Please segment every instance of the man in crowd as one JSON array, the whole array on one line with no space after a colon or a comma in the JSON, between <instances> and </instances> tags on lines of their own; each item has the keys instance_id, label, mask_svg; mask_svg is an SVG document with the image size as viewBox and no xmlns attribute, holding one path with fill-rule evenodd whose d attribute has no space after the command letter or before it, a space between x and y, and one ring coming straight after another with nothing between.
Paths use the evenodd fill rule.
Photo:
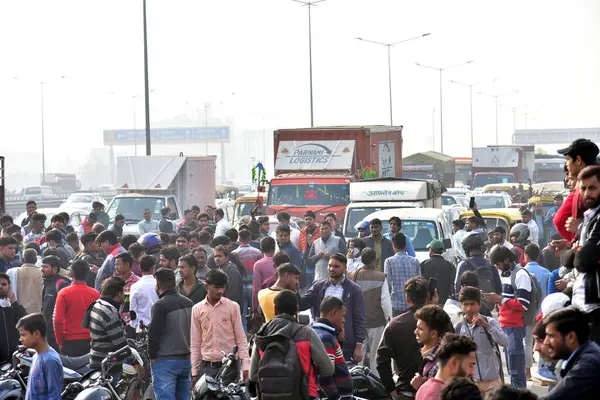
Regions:
<instances>
[{"instance_id":1,"label":"man in crowd","mask_svg":"<svg viewBox=\"0 0 600 400\"><path fill-rule=\"evenodd\" d=\"M402 226L402 220L398 217L395 216L389 219L389 232L385 233L384 237L392 242L393 237L395 233L401 232ZM410 256L415 257L416 255L411 239L406 234L406 245L405 252Z\"/></svg>"},{"instance_id":2,"label":"man in crowd","mask_svg":"<svg viewBox=\"0 0 600 400\"><path fill-rule=\"evenodd\" d=\"M148 332L148 351L151 362L152 382L156 399L174 398L178 400L186 400L190 399L191 375L190 346L191 317L193 304L191 300L177 293L176 288L175 275L173 270L162 268L155 272L159 298L155 303L152 310L152 320ZM194 258L190 255L186 257Z\"/></svg>"},{"instance_id":3,"label":"man in crowd","mask_svg":"<svg viewBox=\"0 0 600 400\"><path fill-rule=\"evenodd\" d=\"M555 360L565 360L561 372L562 378L544 399L552 400L573 399L590 399L597 398L600 388L600 347L594 342L589 340L590 330L588 323L588 315L574 307L568 307L553 312L546 316L543 321L546 326L546 336L543 344L548 346L548 352L550 357Z\"/></svg>"},{"instance_id":4,"label":"man in crowd","mask_svg":"<svg viewBox=\"0 0 600 400\"><path fill-rule=\"evenodd\" d=\"M29 200L26 204L26 210L27 216L21 221L20 226L25 230L25 234L29 233L30 232L32 228L31 223L31 218L34 213L36 213L37 209L37 205L35 201L31 200Z\"/></svg>"},{"instance_id":5,"label":"man in crowd","mask_svg":"<svg viewBox=\"0 0 600 400\"><path fill-rule=\"evenodd\" d=\"M490 257L492 262L500 272L502 283L502 296L495 293L485 293L487 301L500 305L499 319L500 325L509 338L509 346L505 348L505 354L511 377L511 384L516 387L526 387L526 371L524 341L526 335L525 312L531 307L532 291L532 281L527 271L515 264L515 255L509 250L503 247L499 247L493 250Z\"/></svg>"},{"instance_id":6,"label":"man in crowd","mask_svg":"<svg viewBox=\"0 0 600 400\"><path fill-rule=\"evenodd\" d=\"M385 327L387 323L392 317L392 306L388 283L384 273L376 270L377 262L377 255L373 249L367 248L362 251L362 262L364 266L348 273L348 278L358 284L361 288L364 298L366 317L367 336L362 346L363 356L362 364L368 366L374 374L377 374L376 353ZM369 363L365 363L368 359Z\"/></svg>"},{"instance_id":7,"label":"man in crowd","mask_svg":"<svg viewBox=\"0 0 600 400\"><path fill-rule=\"evenodd\" d=\"M533 213L529 210L525 210L521 213L522 217L523 223L526 224L529 229L530 234L528 239L533 243L538 244L539 236L539 231L538 226L533 217Z\"/></svg>"},{"instance_id":8,"label":"man in crowd","mask_svg":"<svg viewBox=\"0 0 600 400\"><path fill-rule=\"evenodd\" d=\"M315 274L314 279L318 281L326 278L328 261L332 255L337 253L346 254L346 242L331 234L331 225L326 221L320 222L320 237L313 242L311 246L308 258L311 263L315 265Z\"/></svg>"},{"instance_id":9,"label":"man in crowd","mask_svg":"<svg viewBox=\"0 0 600 400\"><path fill-rule=\"evenodd\" d=\"M393 247L395 254L386 260L384 271L390 283L392 291L391 294L393 313L394 316L399 315L405 311L408 306L404 292L404 288L407 281L412 278L421 275L421 269L419 261L414 257L409 256L405 253L406 241L406 236L402 233L398 232L393 236L392 240Z\"/></svg>"},{"instance_id":10,"label":"man in crowd","mask_svg":"<svg viewBox=\"0 0 600 400\"><path fill-rule=\"evenodd\" d=\"M444 245L441 240L434 240L427 245L430 258L421 263L421 267L422 275L427 279L434 278L437 282L437 287L439 299L439 304L443 306L451 295L456 273L456 269L453 264L446 260L442 255L445 250Z\"/></svg>"},{"instance_id":11,"label":"man in crowd","mask_svg":"<svg viewBox=\"0 0 600 400\"><path fill-rule=\"evenodd\" d=\"M92 213L88 214L84 221L82 221L78 228L77 235L80 239L84 234L92 232L93 227L96 222L98 222L98 217L96 213L92 212Z\"/></svg>"},{"instance_id":12,"label":"man in crowd","mask_svg":"<svg viewBox=\"0 0 600 400\"><path fill-rule=\"evenodd\" d=\"M63 289L70 285L70 280L59 275L60 269L60 260L55 256L47 256L42 260L41 273L43 279L42 300L42 312L47 322L47 338L48 342L54 349L58 351L59 347L56 341L53 325L53 317L58 293Z\"/></svg>"},{"instance_id":13,"label":"man in crowd","mask_svg":"<svg viewBox=\"0 0 600 400\"><path fill-rule=\"evenodd\" d=\"M30 228L28 232L24 235L23 243L27 244L27 243L39 241L44 235L44 230L47 217L43 214L34 213L31 217L30 224ZM25 230L25 228L22 229Z\"/></svg>"},{"instance_id":14,"label":"man in crowd","mask_svg":"<svg viewBox=\"0 0 600 400\"><path fill-rule=\"evenodd\" d=\"M207 273L211 269L207 265L207 254L203 247L199 247L192 250L192 255L196 258L197 262L197 268L196 275L199 280L204 281Z\"/></svg>"},{"instance_id":15,"label":"man in crowd","mask_svg":"<svg viewBox=\"0 0 600 400\"><path fill-rule=\"evenodd\" d=\"M544 214L542 206L542 203L538 201L535 205L532 215L532 219L535 223L538 231L537 244L542 248L546 246L545 226L544 223Z\"/></svg>"},{"instance_id":16,"label":"man in crowd","mask_svg":"<svg viewBox=\"0 0 600 400\"><path fill-rule=\"evenodd\" d=\"M50 230L46 235L46 241L48 249L57 249L60 262L60 268L67 270L70 260L75 257L74 251L72 255L65 245L65 235L57 228Z\"/></svg>"},{"instance_id":17,"label":"man in crowd","mask_svg":"<svg viewBox=\"0 0 600 400\"><path fill-rule=\"evenodd\" d=\"M180 279L180 281L177 285L177 292L191 300L193 304L196 304L203 300L206 296L206 290L203 282L199 281L196 276L197 262L196 258L191 253L183 256L179 259L178 268Z\"/></svg>"},{"instance_id":18,"label":"man in crowd","mask_svg":"<svg viewBox=\"0 0 600 400\"><path fill-rule=\"evenodd\" d=\"M289 290L295 293L299 285L300 269L293 264L288 262L281 265L277 268L277 273L278 279L273 285L258 292L258 302L266 323L275 317L274 299L277 294L283 290Z\"/></svg>"},{"instance_id":19,"label":"man in crowd","mask_svg":"<svg viewBox=\"0 0 600 400\"><path fill-rule=\"evenodd\" d=\"M191 350L192 372L192 385L195 385L198 378L205 374L214 377L222 366L222 352L229 354L236 344L238 348L238 356L241 361L244 381L248 378L249 364L249 357L246 336L242 325L240 307L236 302L224 297L225 289L228 283L228 277L222 270L212 270L207 274L206 283L207 297L193 307L191 321ZM235 364L222 379L226 385L235 380L239 377L239 365Z\"/></svg>"},{"instance_id":20,"label":"man in crowd","mask_svg":"<svg viewBox=\"0 0 600 400\"><path fill-rule=\"evenodd\" d=\"M143 218L138 224L138 231L140 236L146 233L159 233L159 225L158 221L152 219L152 213L150 209L144 209L143 214Z\"/></svg>"},{"instance_id":21,"label":"man in crowd","mask_svg":"<svg viewBox=\"0 0 600 400\"><path fill-rule=\"evenodd\" d=\"M190 209L186 209L185 211L184 209L184 220L179 223L178 228L179 229L186 226L191 222L195 220L194 216L194 212ZM165 233L169 233L171 232L167 232ZM161 232L163 232L162 229ZM169 211L170 213L170 208Z\"/></svg>"},{"instance_id":22,"label":"man in crowd","mask_svg":"<svg viewBox=\"0 0 600 400\"><path fill-rule=\"evenodd\" d=\"M316 281L302 298L300 302L300 310L304 311L310 308L314 319L320 315L319 308L323 299L328 296L334 296L342 299L346 305L347 309L345 317L344 332L344 358L348 361L352 360L357 364L361 362L362 358L362 345L366 337L366 320L363 295L360 286L345 278L347 258L342 254L335 254L330 257L328 267L329 278L324 280Z\"/></svg>"},{"instance_id":23,"label":"man in crowd","mask_svg":"<svg viewBox=\"0 0 600 400\"><path fill-rule=\"evenodd\" d=\"M36 313L21 318L16 326L19 331L21 343L27 348L35 350L35 354L33 358L27 382L27 390L26 399L61 399L62 384L64 374L62 362L58 354L48 343L46 339L46 334L47 322L42 314Z\"/></svg>"},{"instance_id":24,"label":"man in crowd","mask_svg":"<svg viewBox=\"0 0 600 400\"><path fill-rule=\"evenodd\" d=\"M324 220L330 223L331 229L332 232L335 236L340 237L343 242L346 242L346 239L343 233L339 228L337 221L337 217L336 217L335 213L330 213L326 215Z\"/></svg>"},{"instance_id":25,"label":"man in crowd","mask_svg":"<svg viewBox=\"0 0 600 400\"><path fill-rule=\"evenodd\" d=\"M130 291L130 311L134 311L137 315L136 319L129 322L129 326L133 329L137 329L142 321L147 327L151 321L151 312L153 304L159 299L156 290L156 280L154 276L156 261L154 257L146 255L141 258L140 267L142 274L141 279L132 285Z\"/></svg>"},{"instance_id":26,"label":"man in crowd","mask_svg":"<svg viewBox=\"0 0 600 400\"><path fill-rule=\"evenodd\" d=\"M23 264L19 267L16 268L16 283L19 303L25 308L28 314L39 312L41 310L42 300L42 290L43 282L40 270L35 264L37 263L37 252L33 249L26 249L23 253Z\"/></svg>"},{"instance_id":27,"label":"man in crowd","mask_svg":"<svg viewBox=\"0 0 600 400\"><path fill-rule=\"evenodd\" d=\"M129 297L132 285L139 281L140 278L131 271L131 269L133 262L133 258L129 253L125 252L125 253L118 254L115 258L116 266L116 271L115 275L121 278L125 283L123 290L124 290L125 299L129 299ZM123 314L123 318L126 324L128 324L130 320L129 310L130 302L127 302L122 310Z\"/></svg>"},{"instance_id":28,"label":"man in crowd","mask_svg":"<svg viewBox=\"0 0 600 400\"><path fill-rule=\"evenodd\" d=\"M217 268L226 274L228 278L228 284L225 293L225 297L235 302L239 305L243 317L245 315L243 290L243 278L238 268L230 260L230 254L228 248L220 245L215 247L214 252L214 258Z\"/></svg>"},{"instance_id":29,"label":"man in crowd","mask_svg":"<svg viewBox=\"0 0 600 400\"><path fill-rule=\"evenodd\" d=\"M510 250L514 247L511 243L506 240L506 232L505 228L501 226L498 226L494 228L493 233L494 244L499 246L503 246L509 249Z\"/></svg>"},{"instance_id":30,"label":"man in crowd","mask_svg":"<svg viewBox=\"0 0 600 400\"><path fill-rule=\"evenodd\" d=\"M115 274L115 259L116 255L127 251L121 246L115 233L111 231L104 231L97 236L96 241L99 245L103 253L107 255L101 267L98 271L95 284L95 289L101 292L102 282Z\"/></svg>"},{"instance_id":31,"label":"man in crowd","mask_svg":"<svg viewBox=\"0 0 600 400\"><path fill-rule=\"evenodd\" d=\"M207 257L209 257L213 254L213 250L211 246L210 246L212 239L212 237L210 233L206 231L201 231L198 236L198 239L201 247L205 250Z\"/></svg>"},{"instance_id":32,"label":"man in crowd","mask_svg":"<svg viewBox=\"0 0 600 400\"><path fill-rule=\"evenodd\" d=\"M0 272L0 308L2 312L0 312L0 330L3 334L4 340L0 340L0 363L7 362L12 362L12 355L17 348L19 342L17 329L15 328L18 321L27 314L25 308L17 302L14 293L11 289L11 282L9 276L4 272Z\"/></svg>"},{"instance_id":33,"label":"man in crowd","mask_svg":"<svg viewBox=\"0 0 600 400\"><path fill-rule=\"evenodd\" d=\"M89 265L90 269L86 282L88 286L95 287L95 280L97 276L97 273L102 264L102 260L98 257L100 249L99 245L96 241L97 237L95 233L89 232L91 233L85 234L81 237L81 242L83 246L82 252L78 254L74 261L81 260L85 261Z\"/></svg>"},{"instance_id":34,"label":"man in crowd","mask_svg":"<svg viewBox=\"0 0 600 400\"><path fill-rule=\"evenodd\" d=\"M215 259L214 252L217 247L221 246L228 251L229 255L229 260L237 267L239 272L242 277L245 275L245 268L243 264L236 254L232 254L231 239L225 235L215 236L212 242L212 249L211 247L212 254L208 257L207 264L209 268L213 269L218 268L218 266Z\"/></svg>"},{"instance_id":35,"label":"man in crowd","mask_svg":"<svg viewBox=\"0 0 600 400\"><path fill-rule=\"evenodd\" d=\"M245 301L244 306L245 310L253 305L252 304L253 275L256 262L261 259L263 255L261 251L251 246L250 243L252 239L252 234L250 230L245 229L239 231L239 240L240 244L236 250L232 251L240 260L244 266L245 271L244 282L244 299Z\"/></svg>"},{"instance_id":36,"label":"man in crowd","mask_svg":"<svg viewBox=\"0 0 600 400\"><path fill-rule=\"evenodd\" d=\"M176 271L178 265L178 261L181 255L178 249L174 247L165 247L160 252L160 259L159 263L161 268L167 268ZM181 279L179 278L176 273L177 280Z\"/></svg>"},{"instance_id":37,"label":"man in crowd","mask_svg":"<svg viewBox=\"0 0 600 400\"><path fill-rule=\"evenodd\" d=\"M216 223L215 232L215 236L224 235L227 230L231 228L231 224L225 219L224 218L224 210L219 208L215 210L214 215L214 219Z\"/></svg>"},{"instance_id":38,"label":"man in crowd","mask_svg":"<svg viewBox=\"0 0 600 400\"><path fill-rule=\"evenodd\" d=\"M290 238L291 232L291 227L288 225L279 225L276 229L276 237L277 243L279 250L285 252L290 258L292 263L293 263L298 267L302 269L304 262L303 264L302 254L298 248L292 242ZM310 281L310 285L314 279L314 267L306 265L305 267L306 281Z\"/></svg>"},{"instance_id":39,"label":"man in crowd","mask_svg":"<svg viewBox=\"0 0 600 400\"><path fill-rule=\"evenodd\" d=\"M476 361L476 355L477 345L473 340L467 337L453 334L447 334L442 341L438 354L438 367L436 375L423 384L417 392L416 400L441 400L441 392L445 384L449 382L453 377L461 377L472 378Z\"/></svg>"},{"instance_id":40,"label":"man in crowd","mask_svg":"<svg viewBox=\"0 0 600 400\"><path fill-rule=\"evenodd\" d=\"M378 271L384 271L385 261L389 258L394 256L397 252L393 246L392 242L383 236L382 231L382 221L376 218L371 220L369 226L371 234L364 239L366 246L375 250L378 257Z\"/></svg>"},{"instance_id":41,"label":"man in crowd","mask_svg":"<svg viewBox=\"0 0 600 400\"><path fill-rule=\"evenodd\" d=\"M267 237L269 237L270 228L269 217L267 216L260 216L257 220L257 222L259 226L259 231L260 239Z\"/></svg>"},{"instance_id":42,"label":"man in crowd","mask_svg":"<svg viewBox=\"0 0 600 400\"><path fill-rule=\"evenodd\" d=\"M494 318L489 318L482 316L479 312L481 305L481 294L479 289L467 286L462 288L459 295L459 300L464 317L459 323L455 325L455 332L459 335L463 335L471 338L477 345L477 365L475 377L476 384L483 394L487 394L490 391L501 386L503 382L502 361L498 346L508 347L508 337Z\"/></svg>"},{"instance_id":43,"label":"man in crowd","mask_svg":"<svg viewBox=\"0 0 600 400\"><path fill-rule=\"evenodd\" d=\"M86 285L86 279L91 267L83 260L77 260L72 264L71 269L73 280L71 285L59 291L56 300L56 304L53 319L53 328L57 343L61 354L75 357L87 354L90 350L90 330L81 327L81 322L88 307L99 298L100 294L94 289Z\"/></svg>"},{"instance_id":44,"label":"man in crowd","mask_svg":"<svg viewBox=\"0 0 600 400\"><path fill-rule=\"evenodd\" d=\"M423 362L419 372L411 381L413 388L417 390L417 397L420 387L430 379L436 376L439 368L438 359L438 353L442 339L447 333L453 331L450 319L448 315L441 307L432 304L423 307L415 313L416 325L415 334L417 342L423 346L420 350Z\"/></svg>"},{"instance_id":45,"label":"man in crowd","mask_svg":"<svg viewBox=\"0 0 600 400\"><path fill-rule=\"evenodd\" d=\"M459 256L463 259L467 257L462 246L462 240L466 234L465 227L465 222L460 219L452 221L453 231L453 235L452 240L453 238L454 247L457 251Z\"/></svg>"},{"instance_id":46,"label":"man in crowd","mask_svg":"<svg viewBox=\"0 0 600 400\"><path fill-rule=\"evenodd\" d=\"M419 276L409 279L406 283L404 288L408 309L403 313L393 318L385 328L377 353L377 369L387 392L391 393L392 397L401 400L414 398L416 390L410 384L411 380L419 370L421 362L420 346L417 342L415 334L416 326L415 312L428 303L428 282L423 277ZM396 386L394 382L392 370L392 361L394 361L398 378Z\"/></svg>"},{"instance_id":47,"label":"man in crowd","mask_svg":"<svg viewBox=\"0 0 600 400\"><path fill-rule=\"evenodd\" d=\"M316 224L316 218L315 213L309 210L304 213L304 219L305 225L300 232L298 248L302 253L306 253L311 247L315 241L321 237L321 233L319 228Z\"/></svg>"},{"instance_id":48,"label":"man in crowd","mask_svg":"<svg viewBox=\"0 0 600 400\"><path fill-rule=\"evenodd\" d=\"M15 256L17 243L15 239L11 237L2 237L0 240L0 272L4 273L8 271L12 267L16 266Z\"/></svg>"},{"instance_id":49,"label":"man in crowd","mask_svg":"<svg viewBox=\"0 0 600 400\"><path fill-rule=\"evenodd\" d=\"M557 231L553 223L553 219L558 211L562 206L564 199L561 194L557 194L554 198L554 204L547 212L545 216L543 221L544 225L549 237L551 237L557 233Z\"/></svg>"},{"instance_id":50,"label":"man in crowd","mask_svg":"<svg viewBox=\"0 0 600 400\"><path fill-rule=\"evenodd\" d=\"M331 375L320 374L318 379L319 385L327 397L333 399L349 400L353 399L352 393L353 389L352 379L344 358L338 339L343 340L343 332L346 308L342 300L333 296L329 296L324 298L320 306L320 317L314 322L312 326L314 330L318 335L335 367L335 372Z\"/></svg>"},{"instance_id":51,"label":"man in crowd","mask_svg":"<svg viewBox=\"0 0 600 400\"><path fill-rule=\"evenodd\" d=\"M291 217L287 212L277 212L277 218L279 225L277 226L289 226L290 228L290 239L296 248L299 248L300 231L297 229L290 226ZM274 232L270 235L274 238L276 238L276 232Z\"/></svg>"},{"instance_id":52,"label":"man in crowd","mask_svg":"<svg viewBox=\"0 0 600 400\"><path fill-rule=\"evenodd\" d=\"M106 212L104 211L105 207L103 203L98 201L94 201L92 205L92 212L96 214L98 222L100 222L103 226L108 227L110 223L110 218Z\"/></svg>"},{"instance_id":53,"label":"man in crowd","mask_svg":"<svg viewBox=\"0 0 600 400\"><path fill-rule=\"evenodd\" d=\"M117 238L121 238L123 235L123 228L125 224L125 216L121 214L117 214L114 219L114 223L110 229L117 237Z\"/></svg>"},{"instance_id":54,"label":"man in crowd","mask_svg":"<svg viewBox=\"0 0 600 400\"><path fill-rule=\"evenodd\" d=\"M276 275L276 271L273 258L275 253L276 244L274 239L266 236L261 239L260 244L261 250L263 254L262 258L256 261L253 268L252 289L252 308L254 312L258 309L258 293L264 281Z\"/></svg>"},{"instance_id":55,"label":"man in crowd","mask_svg":"<svg viewBox=\"0 0 600 400\"><path fill-rule=\"evenodd\" d=\"M183 256L190 253L190 249L189 243L190 241L190 236L187 232L182 230L177 233L176 242L176 247L179 251L182 257Z\"/></svg>"},{"instance_id":56,"label":"man in crowd","mask_svg":"<svg viewBox=\"0 0 600 400\"><path fill-rule=\"evenodd\" d=\"M591 330L591 337L596 343L600 343L600 265L599 261L600 251L598 245L600 241L600 166L590 166L582 170L578 175L580 192L584 202L586 210L583 215L583 221L580 233L579 244L581 246L575 257L574 264L579 273L573 285L572 304L578 307L583 311L587 313L590 320Z\"/></svg>"}]
</instances>

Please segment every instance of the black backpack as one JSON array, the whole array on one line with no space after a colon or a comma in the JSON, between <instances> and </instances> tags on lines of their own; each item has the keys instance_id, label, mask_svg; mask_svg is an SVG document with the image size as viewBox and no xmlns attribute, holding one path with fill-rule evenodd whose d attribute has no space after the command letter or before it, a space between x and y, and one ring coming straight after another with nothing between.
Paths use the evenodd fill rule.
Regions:
<instances>
[{"instance_id":1,"label":"black backpack","mask_svg":"<svg viewBox=\"0 0 600 400\"><path fill-rule=\"evenodd\" d=\"M259 397L264 400L297 400L309 398L308 383L308 378L304 372L293 337L305 326L297 324L293 324L291 330L290 337L282 335L274 335L265 348L259 362L258 377L258 384L261 396Z\"/></svg>"},{"instance_id":2,"label":"black backpack","mask_svg":"<svg viewBox=\"0 0 600 400\"><path fill-rule=\"evenodd\" d=\"M465 270L473 271L477 274L479 285L479 289L486 293L495 293L494 279L493 272L495 269L486 259L484 264L479 267L473 259L467 258L465 262L469 268ZM482 296L481 301L482 306L481 315L491 316L490 311L494 309L494 305L490 303Z\"/></svg>"}]
</instances>

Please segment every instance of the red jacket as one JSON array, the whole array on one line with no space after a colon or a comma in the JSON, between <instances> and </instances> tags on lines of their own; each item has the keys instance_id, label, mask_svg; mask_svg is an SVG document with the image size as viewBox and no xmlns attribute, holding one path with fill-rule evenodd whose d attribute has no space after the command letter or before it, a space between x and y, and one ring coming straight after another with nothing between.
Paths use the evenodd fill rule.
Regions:
<instances>
[{"instance_id":1,"label":"red jacket","mask_svg":"<svg viewBox=\"0 0 600 400\"><path fill-rule=\"evenodd\" d=\"M83 319L85 312L91 303L97 300L100 296L99 292L88 286L85 282L73 281L71 285L59 291L57 296L53 319L53 325L57 343L61 346L65 341L82 340L90 340L90 330L81 328L81 323Z\"/></svg>"},{"instance_id":2,"label":"red jacket","mask_svg":"<svg viewBox=\"0 0 600 400\"><path fill-rule=\"evenodd\" d=\"M300 231L299 242L299 250L304 253L308 251L310 247L316 240L320 238L320 230L318 225L315 225L314 231L311 236L308 232L308 227L306 226ZM309 234L311 237L310 243L308 243L308 238Z\"/></svg>"},{"instance_id":3,"label":"red jacket","mask_svg":"<svg viewBox=\"0 0 600 400\"><path fill-rule=\"evenodd\" d=\"M81 223L82 228L83 226L84 234L86 234L92 232L92 228L94 228L90 225L89 224L87 219L86 219L82 222Z\"/></svg>"},{"instance_id":4,"label":"red jacket","mask_svg":"<svg viewBox=\"0 0 600 400\"><path fill-rule=\"evenodd\" d=\"M557 212L554 217L553 222L560 236L570 242L572 242L575 238L575 234L571 233L566 230L565 225L569 217L575 217L578 219L583 219L583 215L584 205L578 188L568 195L560 209Z\"/></svg>"}]
</instances>

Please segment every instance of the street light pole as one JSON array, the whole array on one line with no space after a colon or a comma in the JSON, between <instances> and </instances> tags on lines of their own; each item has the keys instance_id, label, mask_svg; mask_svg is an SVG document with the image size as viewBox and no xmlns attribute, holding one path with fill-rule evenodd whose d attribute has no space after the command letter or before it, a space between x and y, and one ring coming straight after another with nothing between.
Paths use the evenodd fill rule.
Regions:
<instances>
[{"instance_id":1,"label":"street light pole","mask_svg":"<svg viewBox=\"0 0 600 400\"><path fill-rule=\"evenodd\" d=\"M147 156L151 155L151 145L150 122L149 97L150 92L149 88L148 67L148 57L147 34L146 7L146 0L143 0L143 36L144 58L144 75L145 97L145 116L146 150L146 154Z\"/></svg>"},{"instance_id":2,"label":"street light pole","mask_svg":"<svg viewBox=\"0 0 600 400\"><path fill-rule=\"evenodd\" d=\"M310 95L310 113L311 127L314 127L314 117L313 94L313 80L312 57L312 35L311 12L311 7L317 4L326 0L305 1L297 0L291 0L301 4L308 7L308 17L309 49L309 87Z\"/></svg>"},{"instance_id":3,"label":"street light pole","mask_svg":"<svg viewBox=\"0 0 600 400\"><path fill-rule=\"evenodd\" d=\"M388 67L388 75L389 97L389 106L390 122L390 126L393 126L393 119L392 96L392 83L391 60L391 48L399 44L422 38L430 35L430 33L424 33L424 34L396 42L392 43L387 43L379 42L358 37L355 39L362 41L379 45L387 47Z\"/></svg>"},{"instance_id":4,"label":"street light pole","mask_svg":"<svg viewBox=\"0 0 600 400\"><path fill-rule=\"evenodd\" d=\"M499 94L493 95L491 95L487 93L479 92L479 94L490 96L495 98L495 126L496 134L495 132L496 140L496 145L499 145L499 131L498 112L499 106L498 99L505 96L520 92L519 91L518 89L503 94L497 95Z\"/></svg>"},{"instance_id":5,"label":"street light pole","mask_svg":"<svg viewBox=\"0 0 600 400\"><path fill-rule=\"evenodd\" d=\"M133 117L134 135L134 154L137 158L137 136L136 117L136 95L134 95L133 97L132 95L133 103Z\"/></svg>"},{"instance_id":6,"label":"street light pole","mask_svg":"<svg viewBox=\"0 0 600 400\"><path fill-rule=\"evenodd\" d=\"M442 80L443 72L450 69L455 68L469 64L474 62L471 60L469 61L441 68L437 67L430 66L418 63L415 63L415 65L422 67L431 69L439 71L439 75L440 111L440 152L443 153L443 92L443 82Z\"/></svg>"},{"instance_id":7,"label":"street light pole","mask_svg":"<svg viewBox=\"0 0 600 400\"><path fill-rule=\"evenodd\" d=\"M45 171L45 143L44 120L44 82L40 82L41 107L41 132L42 154L42 184L45 184L45 176L46 178Z\"/></svg>"}]
</instances>

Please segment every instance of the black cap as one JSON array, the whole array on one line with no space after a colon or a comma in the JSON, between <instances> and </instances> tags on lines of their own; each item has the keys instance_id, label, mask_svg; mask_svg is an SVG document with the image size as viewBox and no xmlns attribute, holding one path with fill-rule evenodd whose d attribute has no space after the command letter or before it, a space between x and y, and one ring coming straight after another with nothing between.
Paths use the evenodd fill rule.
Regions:
<instances>
[{"instance_id":1,"label":"black cap","mask_svg":"<svg viewBox=\"0 0 600 400\"><path fill-rule=\"evenodd\" d=\"M559 154L572 156L570 158L575 158L576 156L580 156L584 154L593 154L593 158L596 158L599 152L599 148L595 143L588 139L581 138L573 141L568 147L561 149L557 151Z\"/></svg>"}]
</instances>

